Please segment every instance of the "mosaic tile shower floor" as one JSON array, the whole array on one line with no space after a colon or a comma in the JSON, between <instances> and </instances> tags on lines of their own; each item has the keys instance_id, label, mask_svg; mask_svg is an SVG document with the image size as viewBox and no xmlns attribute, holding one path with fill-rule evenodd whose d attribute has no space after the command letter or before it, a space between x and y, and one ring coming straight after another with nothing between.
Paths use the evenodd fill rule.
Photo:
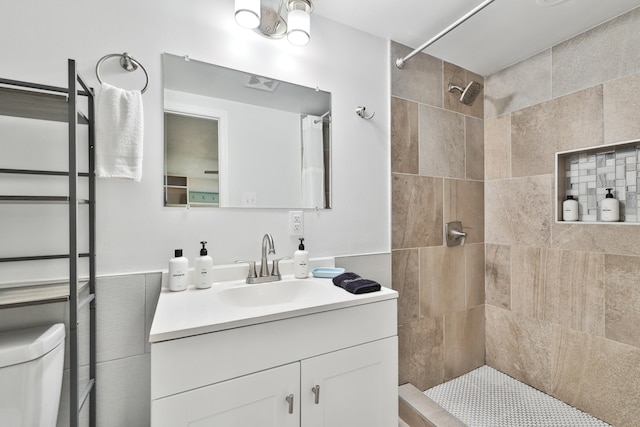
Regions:
<instances>
[{"instance_id":1,"label":"mosaic tile shower floor","mask_svg":"<svg viewBox=\"0 0 640 427\"><path fill-rule=\"evenodd\" d=\"M518 427L522 426L541 427L598 427L610 425L508 376L488 366L483 366L462 376L427 390L423 393L470 427Z\"/></svg>"}]
</instances>

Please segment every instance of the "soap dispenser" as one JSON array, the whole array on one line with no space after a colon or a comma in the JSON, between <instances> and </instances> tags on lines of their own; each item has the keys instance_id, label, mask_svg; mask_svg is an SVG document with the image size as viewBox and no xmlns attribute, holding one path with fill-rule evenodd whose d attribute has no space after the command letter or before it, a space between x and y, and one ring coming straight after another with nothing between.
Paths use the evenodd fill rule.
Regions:
<instances>
[{"instance_id":1,"label":"soap dispenser","mask_svg":"<svg viewBox=\"0 0 640 427\"><path fill-rule=\"evenodd\" d=\"M294 252L294 274L295 278L303 279L308 278L309 274L308 263L309 259L309 255L305 248L304 243L303 245L304 238L299 238L300 242L298 250Z\"/></svg>"},{"instance_id":2,"label":"soap dispenser","mask_svg":"<svg viewBox=\"0 0 640 427\"><path fill-rule=\"evenodd\" d=\"M605 199L601 201L601 220L605 222L615 222L619 221L619 204L618 200L614 198L614 196L611 192L613 188L607 188L608 193L606 195Z\"/></svg>"},{"instance_id":3,"label":"soap dispenser","mask_svg":"<svg viewBox=\"0 0 640 427\"><path fill-rule=\"evenodd\" d=\"M579 217L579 212L578 201L574 199L573 195L568 195L566 200L563 203L563 221L578 221Z\"/></svg>"},{"instance_id":4,"label":"soap dispenser","mask_svg":"<svg viewBox=\"0 0 640 427\"><path fill-rule=\"evenodd\" d=\"M210 288L213 282L213 260L211 256L209 256L206 247L207 241L201 241L202 248L200 250L200 255L194 261L194 282L197 289L205 289Z\"/></svg>"},{"instance_id":5,"label":"soap dispenser","mask_svg":"<svg viewBox=\"0 0 640 427\"><path fill-rule=\"evenodd\" d=\"M169 289L172 291L182 291L186 289L188 285L188 262L187 258L183 257L183 253L182 249L176 249L174 252L174 258L169 259L169 271L168 275L169 281Z\"/></svg>"}]
</instances>

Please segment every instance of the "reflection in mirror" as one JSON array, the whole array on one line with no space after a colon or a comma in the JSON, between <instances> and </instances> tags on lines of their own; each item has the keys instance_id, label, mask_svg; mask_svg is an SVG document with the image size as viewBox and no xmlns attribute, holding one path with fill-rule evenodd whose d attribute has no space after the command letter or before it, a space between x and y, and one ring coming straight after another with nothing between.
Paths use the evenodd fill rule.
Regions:
<instances>
[{"instance_id":1,"label":"reflection in mirror","mask_svg":"<svg viewBox=\"0 0 640 427\"><path fill-rule=\"evenodd\" d=\"M164 53L163 58L165 128L165 206L199 206L281 208L331 208L331 150L331 94L326 92Z\"/></svg>"},{"instance_id":2,"label":"reflection in mirror","mask_svg":"<svg viewBox=\"0 0 640 427\"><path fill-rule=\"evenodd\" d=\"M169 112L164 113L165 134L166 164L165 185L165 206L183 206L187 204L194 205L217 206L219 190L218 173L218 118L192 116Z\"/></svg>"}]
</instances>

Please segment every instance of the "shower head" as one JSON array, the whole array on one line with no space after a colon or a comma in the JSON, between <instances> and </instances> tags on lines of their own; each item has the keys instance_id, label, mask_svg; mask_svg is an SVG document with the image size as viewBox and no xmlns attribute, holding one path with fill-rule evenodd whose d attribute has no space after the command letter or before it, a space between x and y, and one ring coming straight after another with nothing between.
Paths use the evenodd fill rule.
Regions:
<instances>
[{"instance_id":1,"label":"shower head","mask_svg":"<svg viewBox=\"0 0 640 427\"><path fill-rule=\"evenodd\" d=\"M466 105L472 105L476 99L483 88L482 84L472 81L464 88L450 83L449 86L449 92L459 91L461 94L459 101Z\"/></svg>"}]
</instances>

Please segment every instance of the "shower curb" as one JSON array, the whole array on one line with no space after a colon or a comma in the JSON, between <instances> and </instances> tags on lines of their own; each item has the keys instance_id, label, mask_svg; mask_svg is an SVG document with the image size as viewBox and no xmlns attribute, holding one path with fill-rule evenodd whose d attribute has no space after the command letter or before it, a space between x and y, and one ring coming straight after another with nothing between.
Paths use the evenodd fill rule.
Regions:
<instances>
[{"instance_id":1,"label":"shower curb","mask_svg":"<svg viewBox=\"0 0 640 427\"><path fill-rule=\"evenodd\" d=\"M466 427L466 424L463 423L450 413L445 410L410 383L399 386L399 417L403 421L410 427Z\"/></svg>"}]
</instances>

